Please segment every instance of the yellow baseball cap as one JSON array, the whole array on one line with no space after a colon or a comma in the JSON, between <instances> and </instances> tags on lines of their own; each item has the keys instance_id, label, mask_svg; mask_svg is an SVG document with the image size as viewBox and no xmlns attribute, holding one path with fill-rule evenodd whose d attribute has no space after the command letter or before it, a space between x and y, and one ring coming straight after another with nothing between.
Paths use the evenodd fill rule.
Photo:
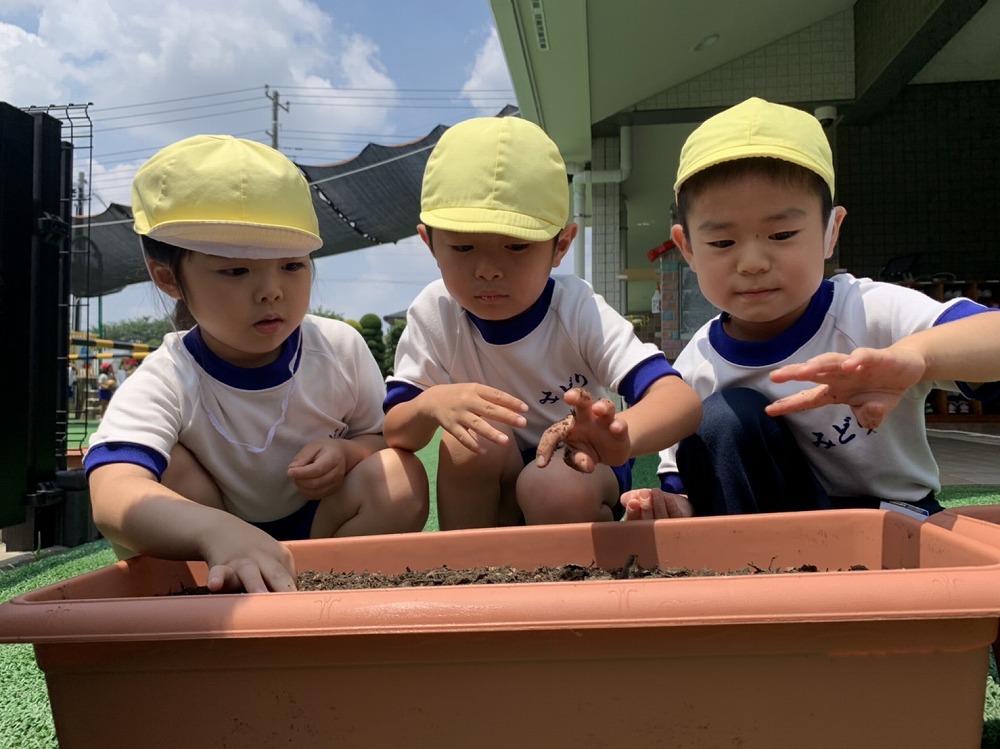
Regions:
<instances>
[{"instance_id":1,"label":"yellow baseball cap","mask_svg":"<svg viewBox=\"0 0 1000 749\"><path fill-rule=\"evenodd\" d=\"M283 154L263 144L226 135L198 135L179 141L160 150L137 171L132 184L132 206L135 233L191 250L219 256L258 259L279 258L307 254L323 246L308 183L297 167Z\"/></svg>"},{"instance_id":2,"label":"yellow baseball cap","mask_svg":"<svg viewBox=\"0 0 1000 749\"><path fill-rule=\"evenodd\" d=\"M817 174L828 184L832 197L835 187L835 174L829 141L818 120L810 114L793 107L772 103L754 96L706 120L688 137L681 151L679 167L674 187L675 197L685 181L698 172L724 162L755 157L769 157L792 162Z\"/></svg>"},{"instance_id":3,"label":"yellow baseball cap","mask_svg":"<svg viewBox=\"0 0 1000 749\"><path fill-rule=\"evenodd\" d=\"M494 233L530 241L549 240L567 225L569 214L569 189L566 168L557 146L538 125L517 117L482 117L463 121L446 130L430 155L423 175L420 221L431 228L468 233Z\"/></svg>"}]
</instances>

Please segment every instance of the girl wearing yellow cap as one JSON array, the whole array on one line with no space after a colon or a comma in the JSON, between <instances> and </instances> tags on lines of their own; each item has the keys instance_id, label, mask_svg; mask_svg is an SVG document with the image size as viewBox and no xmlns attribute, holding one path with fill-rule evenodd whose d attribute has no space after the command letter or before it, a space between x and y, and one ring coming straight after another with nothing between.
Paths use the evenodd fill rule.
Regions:
<instances>
[{"instance_id":1,"label":"girl wearing yellow cap","mask_svg":"<svg viewBox=\"0 0 1000 749\"><path fill-rule=\"evenodd\" d=\"M191 329L171 334L123 384L91 442L85 460L97 525L122 553L207 561L209 589L294 590L293 558L279 540L421 530L428 511L427 479L420 461L410 452L387 449L381 434L384 381L362 337L346 323L307 315L312 274L309 254L322 245L309 187L297 168L280 153L261 144L225 136L195 136L162 149L137 172L133 185L133 213L151 277L158 288L178 302L178 313Z\"/></svg>"}]
</instances>

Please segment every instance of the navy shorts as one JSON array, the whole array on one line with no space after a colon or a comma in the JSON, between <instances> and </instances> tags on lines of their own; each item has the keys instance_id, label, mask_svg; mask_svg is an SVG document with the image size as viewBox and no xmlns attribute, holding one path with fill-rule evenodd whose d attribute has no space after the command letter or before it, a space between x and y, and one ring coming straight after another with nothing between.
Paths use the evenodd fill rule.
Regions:
<instances>
[{"instance_id":1,"label":"navy shorts","mask_svg":"<svg viewBox=\"0 0 1000 749\"><path fill-rule=\"evenodd\" d=\"M270 521L256 522L250 522L250 524L264 531L279 541L300 540L310 538L311 528L320 500L310 500L298 510L285 517Z\"/></svg>"}]
</instances>

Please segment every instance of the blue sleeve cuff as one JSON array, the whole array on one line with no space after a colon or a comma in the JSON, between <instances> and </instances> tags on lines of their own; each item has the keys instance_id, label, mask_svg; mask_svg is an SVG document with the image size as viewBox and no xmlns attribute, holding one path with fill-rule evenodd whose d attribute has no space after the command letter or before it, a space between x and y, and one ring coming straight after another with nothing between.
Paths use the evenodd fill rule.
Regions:
<instances>
[{"instance_id":1,"label":"blue sleeve cuff","mask_svg":"<svg viewBox=\"0 0 1000 749\"><path fill-rule=\"evenodd\" d=\"M390 381L387 385L387 394L383 403L383 413L387 413L392 407L399 404L413 399L423 392L420 388L408 383L400 381Z\"/></svg>"},{"instance_id":2,"label":"blue sleeve cuff","mask_svg":"<svg viewBox=\"0 0 1000 749\"><path fill-rule=\"evenodd\" d=\"M128 463L138 465L152 472L159 482L168 464L167 459L160 453L148 447L132 443L116 442L98 444L89 449L84 457L84 468L88 478L91 471L100 466L118 463Z\"/></svg>"},{"instance_id":3,"label":"blue sleeve cuff","mask_svg":"<svg viewBox=\"0 0 1000 749\"><path fill-rule=\"evenodd\" d=\"M659 474L661 484L661 488L664 492L676 494L685 494L684 488L680 478L679 474L675 473Z\"/></svg>"},{"instance_id":4,"label":"blue sleeve cuff","mask_svg":"<svg viewBox=\"0 0 1000 749\"><path fill-rule=\"evenodd\" d=\"M672 367L663 354L657 354L643 361L633 368L623 379L618 391L630 407L640 400L648 388L657 380L666 376L680 376L679 372Z\"/></svg>"},{"instance_id":5,"label":"blue sleeve cuff","mask_svg":"<svg viewBox=\"0 0 1000 749\"><path fill-rule=\"evenodd\" d=\"M970 300L961 300L944 311L934 324L934 326L984 313L1000 313L1000 310L988 308ZM955 382L961 393L967 397L983 401L991 401L1000 396L1000 382L983 383L975 389L965 382Z\"/></svg>"}]
</instances>

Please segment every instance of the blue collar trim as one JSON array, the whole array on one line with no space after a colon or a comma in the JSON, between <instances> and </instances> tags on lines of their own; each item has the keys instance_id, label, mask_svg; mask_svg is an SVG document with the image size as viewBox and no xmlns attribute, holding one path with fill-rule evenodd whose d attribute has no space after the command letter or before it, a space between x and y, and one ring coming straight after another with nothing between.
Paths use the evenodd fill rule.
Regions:
<instances>
[{"instance_id":1,"label":"blue collar trim","mask_svg":"<svg viewBox=\"0 0 1000 749\"><path fill-rule=\"evenodd\" d=\"M301 357L299 342L301 338L301 325L284 341L279 357L273 362L264 366L255 368L243 368L226 362L211 351L205 343L200 331L200 327L196 326L185 335L182 340L186 349L207 374L226 385L243 390L265 390L281 384L289 380L293 371L298 369Z\"/></svg>"},{"instance_id":2,"label":"blue collar trim","mask_svg":"<svg viewBox=\"0 0 1000 749\"><path fill-rule=\"evenodd\" d=\"M818 332L832 304L834 296L834 284L827 278L821 284L802 316L787 330L774 338L762 341L743 341L732 338L724 329L724 323L729 317L728 313L723 313L710 324L709 339L713 348L729 362L742 366L766 366L787 359L805 344Z\"/></svg>"},{"instance_id":3,"label":"blue collar trim","mask_svg":"<svg viewBox=\"0 0 1000 749\"><path fill-rule=\"evenodd\" d=\"M480 332L486 342L495 345L504 345L523 339L538 327L545 317L549 310L554 291L555 281L550 277L540 297L525 311L509 319L497 321L481 319L466 310L466 314Z\"/></svg>"}]
</instances>

